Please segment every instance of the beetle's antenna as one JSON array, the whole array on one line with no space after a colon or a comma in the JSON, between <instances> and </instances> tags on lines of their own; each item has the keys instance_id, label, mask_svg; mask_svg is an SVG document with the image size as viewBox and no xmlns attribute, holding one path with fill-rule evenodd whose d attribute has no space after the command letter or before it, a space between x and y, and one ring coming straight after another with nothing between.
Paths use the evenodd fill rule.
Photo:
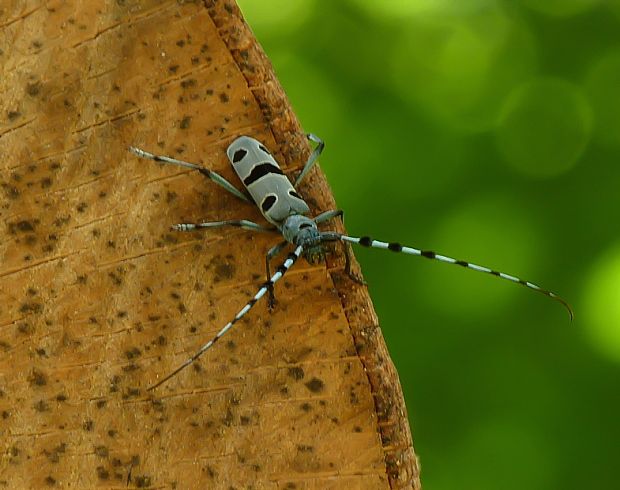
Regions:
<instances>
[{"instance_id":1,"label":"beetle's antenna","mask_svg":"<svg viewBox=\"0 0 620 490\"><path fill-rule=\"evenodd\" d=\"M276 271L269 280L265 282L254 296L236 315L233 320L227 323L210 341L205 344L192 356L188 359L180 366L161 380L148 388L147 391L153 390L173 377L196 360L209 349L237 322L247 314L248 312L265 294L288 270L297 260L300 256L303 250L303 246L297 246L293 252L289 254L284 262L278 267Z\"/></svg>"},{"instance_id":2,"label":"beetle's antenna","mask_svg":"<svg viewBox=\"0 0 620 490\"><path fill-rule=\"evenodd\" d=\"M548 290L546 290L535 284L521 279L511 275L465 261L438 254L432 251L427 251L405 246L395 242L389 243L375 240L367 236L361 237L353 237L345 235L340 235L340 240L347 242L354 243L367 247L384 249L396 252L400 252L411 255L415 255L465 267L480 272L490 274L521 285L545 295L559 302L565 307L569 314L572 322L574 315L573 311L571 307L563 298Z\"/></svg>"}]
</instances>

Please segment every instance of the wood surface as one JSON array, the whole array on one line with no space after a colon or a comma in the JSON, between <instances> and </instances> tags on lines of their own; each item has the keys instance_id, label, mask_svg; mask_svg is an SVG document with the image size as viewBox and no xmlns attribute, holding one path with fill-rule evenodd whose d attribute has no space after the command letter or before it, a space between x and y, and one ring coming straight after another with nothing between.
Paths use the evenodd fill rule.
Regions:
<instances>
[{"instance_id":1,"label":"wood surface","mask_svg":"<svg viewBox=\"0 0 620 490\"><path fill-rule=\"evenodd\" d=\"M340 489L419 488L419 473L398 376L387 352L367 290L351 282L342 272L342 251L336 248L326 265L311 266L301 259L276 287L278 306L271 315L262 301L201 360L152 393L145 388L177 366L232 318L264 280L264 253L278 238L231 228L195 234L169 231L173 223L242 218L263 222L260 213L193 171L140 159L126 151L129 145L195 162L217 171L240 186L225 156L226 146L241 133L254 136L271 149L289 175L294 176L309 154L309 146L268 61L233 1L98 0L92 1L4 0L0 7L0 385L0 488L167 488ZM336 207L322 172L317 167L300 189L315 213Z\"/></svg>"}]
</instances>

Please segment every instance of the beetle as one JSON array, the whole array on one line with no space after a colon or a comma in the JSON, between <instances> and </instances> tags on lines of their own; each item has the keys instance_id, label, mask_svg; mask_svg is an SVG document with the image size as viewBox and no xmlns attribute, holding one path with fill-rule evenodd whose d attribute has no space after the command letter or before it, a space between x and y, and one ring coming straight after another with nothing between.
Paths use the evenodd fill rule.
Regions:
<instances>
[{"instance_id":1,"label":"beetle","mask_svg":"<svg viewBox=\"0 0 620 490\"><path fill-rule=\"evenodd\" d=\"M571 320L574 316L571 306L558 295L533 283L505 273L429 251L401 245L396 242L378 241L367 236L355 237L332 231L320 231L317 225L344 215L342 210L328 210L312 218L306 215L311 211L308 205L296 190L316 162L325 147L324 142L314 134L306 134L307 138L316 145L295 181L291 183L267 148L259 141L249 136L239 136L228 146L226 153L236 173L244 186L244 191L240 190L218 173L198 165L162 155L156 155L133 146L128 149L137 156L153 160L162 164L171 164L197 170L215 183L242 200L255 204L270 225L265 226L246 219L178 224L171 226L175 230L184 232L230 226L239 227L247 230L280 234L283 239L266 252L266 279L257 292L231 320L210 340L180 366L148 389L153 390L164 383L191 364L209 349L267 293L270 309L275 306L274 285L302 255L310 264L325 260L325 242L340 242L344 244L345 258L345 271L353 281L364 284L363 280L351 271L349 243L422 257L465 267L480 272L486 273L521 285L557 300L568 310ZM294 247L272 276L270 262L290 245Z\"/></svg>"}]
</instances>

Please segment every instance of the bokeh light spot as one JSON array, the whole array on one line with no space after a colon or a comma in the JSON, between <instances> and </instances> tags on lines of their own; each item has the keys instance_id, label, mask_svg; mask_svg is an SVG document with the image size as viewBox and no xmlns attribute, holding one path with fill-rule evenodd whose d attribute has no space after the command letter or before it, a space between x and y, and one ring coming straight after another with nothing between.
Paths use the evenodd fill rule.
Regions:
<instances>
[{"instance_id":1,"label":"bokeh light spot","mask_svg":"<svg viewBox=\"0 0 620 490\"><path fill-rule=\"evenodd\" d=\"M586 85L587 93L595 114L595 136L602 142L616 146L620 145L620 50L616 49L594 62L587 77Z\"/></svg>"},{"instance_id":2,"label":"bokeh light spot","mask_svg":"<svg viewBox=\"0 0 620 490\"><path fill-rule=\"evenodd\" d=\"M404 17L420 15L448 15L461 14L482 8L494 2L496 0L469 0L466 2L449 0L353 0L356 4L368 12L373 15L379 15L396 19L401 19Z\"/></svg>"},{"instance_id":3,"label":"bokeh light spot","mask_svg":"<svg viewBox=\"0 0 620 490\"><path fill-rule=\"evenodd\" d=\"M448 472L442 472L440 476L435 475L431 487L443 490L459 488L468 490L499 488L506 490L517 490L526 488L530 490L544 490L553 487L552 482L556 468L546 442L535 429L529 430L509 420L496 420L473 428L468 437L463 438L459 445L453 449L453 455L451 459L452 469ZM516 460L520 468L527 468L527 471L517 471ZM472 472L467 469L473 467L481 471Z\"/></svg>"},{"instance_id":4,"label":"bokeh light spot","mask_svg":"<svg viewBox=\"0 0 620 490\"><path fill-rule=\"evenodd\" d=\"M296 32L308 19L312 14L315 7L315 0L263 0L259 1L253 0L238 0L238 4L241 9L244 16L255 31L259 32L264 36L276 34L283 34Z\"/></svg>"},{"instance_id":5,"label":"bokeh light spot","mask_svg":"<svg viewBox=\"0 0 620 490\"><path fill-rule=\"evenodd\" d=\"M588 337L596 349L607 357L616 362L620 362L620 244L618 244L598 260L591 269L587 282L584 297L584 312L587 320L583 323Z\"/></svg>"},{"instance_id":6,"label":"bokeh light spot","mask_svg":"<svg viewBox=\"0 0 620 490\"><path fill-rule=\"evenodd\" d=\"M440 20L424 21L412 20L392 52L391 73L395 89L406 98L439 120L459 130L480 131L491 129L496 125L503 102L513 86L530 78L536 64L536 48L529 31L520 24L509 18L500 10L492 10L461 17L447 17Z\"/></svg>"},{"instance_id":7,"label":"bokeh light spot","mask_svg":"<svg viewBox=\"0 0 620 490\"><path fill-rule=\"evenodd\" d=\"M542 248L526 214L519 209L518 204L500 195L491 195L463 204L441 223L432 242L436 252L515 275L535 282L535 251ZM518 294L536 294L516 285L489 275L445 264L433 264L434 270L425 275L425 285L420 293L439 310L459 317L480 318L500 312ZM446 308L448 302L451 306Z\"/></svg>"},{"instance_id":8,"label":"bokeh light spot","mask_svg":"<svg viewBox=\"0 0 620 490\"><path fill-rule=\"evenodd\" d=\"M530 176L543 177L555 176L569 170L578 160L585 149L590 138L592 123L592 118L590 106L578 87L560 79L539 79L517 88L507 99L496 135L497 144L506 161L519 171Z\"/></svg>"},{"instance_id":9,"label":"bokeh light spot","mask_svg":"<svg viewBox=\"0 0 620 490\"><path fill-rule=\"evenodd\" d=\"M558 17L565 17L580 14L600 4L600 0L521 0L521 3L533 10L549 16Z\"/></svg>"},{"instance_id":10,"label":"bokeh light spot","mask_svg":"<svg viewBox=\"0 0 620 490\"><path fill-rule=\"evenodd\" d=\"M343 125L346 114L342 102L343 98L338 89L338 85L331 82L327 72L321 71L316 65L298 56L293 56L289 50L285 49L281 51L274 50L269 54L278 78L283 87L286 87L286 94L299 118L303 123L304 129L309 132L314 132L327 141L337 128Z\"/></svg>"}]
</instances>

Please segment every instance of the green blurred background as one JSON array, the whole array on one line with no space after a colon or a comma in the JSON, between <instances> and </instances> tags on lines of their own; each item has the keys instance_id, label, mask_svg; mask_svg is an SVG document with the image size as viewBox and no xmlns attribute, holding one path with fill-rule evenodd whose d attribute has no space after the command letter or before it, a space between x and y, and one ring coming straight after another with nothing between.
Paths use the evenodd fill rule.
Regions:
<instances>
[{"instance_id":1,"label":"green blurred background","mask_svg":"<svg viewBox=\"0 0 620 490\"><path fill-rule=\"evenodd\" d=\"M351 233L431 249L520 276L560 293L572 303L577 316L573 324L559 303L507 282L452 266L376 250L357 249L391 354L401 377L426 490L483 489L617 489L620 463L620 96L620 0L239 0L242 10L265 49L305 129L325 138L327 145L321 161Z\"/></svg>"}]
</instances>

